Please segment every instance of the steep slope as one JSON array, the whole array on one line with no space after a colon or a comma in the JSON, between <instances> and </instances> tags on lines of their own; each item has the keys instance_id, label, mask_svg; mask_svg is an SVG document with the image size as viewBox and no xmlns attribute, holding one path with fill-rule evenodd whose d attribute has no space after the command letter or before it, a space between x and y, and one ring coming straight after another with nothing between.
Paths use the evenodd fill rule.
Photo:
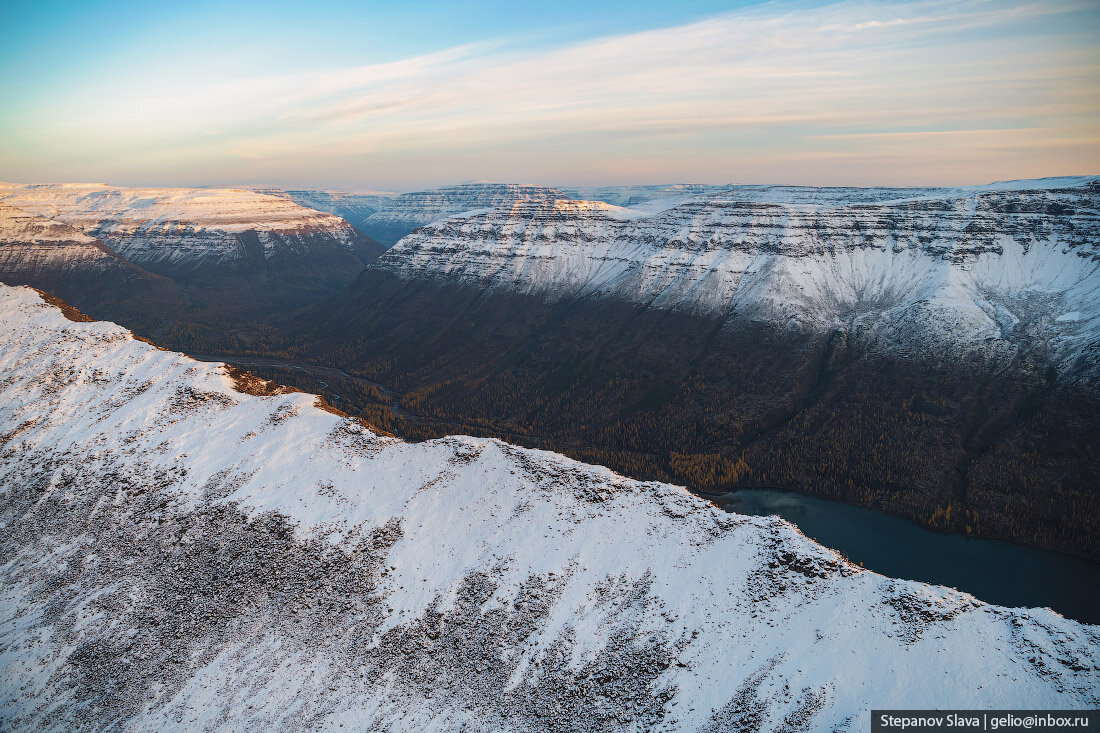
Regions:
<instances>
[{"instance_id":1,"label":"steep slope","mask_svg":"<svg viewBox=\"0 0 1100 733\"><path fill-rule=\"evenodd\" d=\"M22 277L39 277L49 280L57 280L80 270L123 271L137 269L111 251L96 239L64 224L31 214L0 203L0 274L7 282Z\"/></svg>"},{"instance_id":2,"label":"steep slope","mask_svg":"<svg viewBox=\"0 0 1100 733\"><path fill-rule=\"evenodd\" d=\"M261 298L283 306L302 303L345 286L381 249L339 217L302 207L288 200L242 190L121 188L94 184L0 184L0 200L19 209L67 224L99 239L132 263L185 285L194 285L250 298Z\"/></svg>"},{"instance_id":3,"label":"steep slope","mask_svg":"<svg viewBox=\"0 0 1100 733\"><path fill-rule=\"evenodd\" d=\"M649 215L596 202L536 200L457 216L423 226L378 262L378 267L404 278L430 278L558 299L605 298L641 304L651 308L770 323L824 333L839 330L902 352L944 348L1000 353L1043 348L1062 371L1079 366L1100 341L1100 178L1039 182L1006 190L1006 185L931 192L898 200L853 204L897 195L905 190L827 190L815 196L805 189L754 188L709 193Z\"/></svg>"},{"instance_id":4,"label":"steep slope","mask_svg":"<svg viewBox=\"0 0 1100 733\"><path fill-rule=\"evenodd\" d=\"M370 236L390 247L407 234L420 226L466 211L505 206L521 201L552 201L566 196L560 189L526 184L508 184L492 182L468 182L433 190L401 194L365 220L360 228Z\"/></svg>"},{"instance_id":5,"label":"steep slope","mask_svg":"<svg viewBox=\"0 0 1100 733\"><path fill-rule=\"evenodd\" d=\"M1100 632L1045 611L992 607L957 591L876 576L811 542L782 520L725 514L678 487L627 480L604 469L495 441L461 437L408 445L316 407L312 396L236 379L221 368L155 349L109 323L71 323L28 290L0 288L0 442L0 576L0 721L11 730L160 729L571 730L867 729L870 707L901 699L915 708L1079 708L1100 705Z\"/></svg>"},{"instance_id":6,"label":"steep slope","mask_svg":"<svg viewBox=\"0 0 1100 733\"><path fill-rule=\"evenodd\" d=\"M587 187L563 187L563 191L569 199L599 201L617 206L646 208L650 206L667 207L674 204L679 200L722 191L733 187L725 186L698 184L672 184L664 185L591 186Z\"/></svg>"},{"instance_id":7,"label":"steep slope","mask_svg":"<svg viewBox=\"0 0 1100 733\"><path fill-rule=\"evenodd\" d=\"M147 308L166 309L181 303L181 295L170 281L133 265L96 239L62 223L31 214L0 202L0 282L12 285L29 285L52 292L100 316L135 317Z\"/></svg>"},{"instance_id":8,"label":"steep slope","mask_svg":"<svg viewBox=\"0 0 1100 733\"><path fill-rule=\"evenodd\" d=\"M305 207L334 214L344 219L357 228L363 230L369 217L390 203L398 194L386 192L355 193L309 189L257 188L258 193L289 199Z\"/></svg>"}]
</instances>

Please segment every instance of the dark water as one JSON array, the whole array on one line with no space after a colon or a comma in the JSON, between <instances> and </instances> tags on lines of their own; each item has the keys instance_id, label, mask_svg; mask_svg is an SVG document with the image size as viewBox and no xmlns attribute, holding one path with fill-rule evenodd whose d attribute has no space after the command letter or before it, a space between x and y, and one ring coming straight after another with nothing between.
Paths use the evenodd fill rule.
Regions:
<instances>
[{"instance_id":1,"label":"dark water","mask_svg":"<svg viewBox=\"0 0 1100 733\"><path fill-rule=\"evenodd\" d=\"M797 525L804 534L883 575L955 587L990 603L1012 607L1049 607L1068 618L1100 625L1100 565L1062 554L1025 547L1001 541L942 534L925 530L906 520L828 500L775 490L740 490L714 499L731 511L754 515L778 515Z\"/></svg>"}]
</instances>

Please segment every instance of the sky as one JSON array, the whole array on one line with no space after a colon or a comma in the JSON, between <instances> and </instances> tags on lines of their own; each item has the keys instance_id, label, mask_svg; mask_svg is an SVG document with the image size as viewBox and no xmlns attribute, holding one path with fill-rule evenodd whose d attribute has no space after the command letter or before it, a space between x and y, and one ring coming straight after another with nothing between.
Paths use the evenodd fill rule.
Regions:
<instances>
[{"instance_id":1,"label":"sky","mask_svg":"<svg viewBox=\"0 0 1100 733\"><path fill-rule=\"evenodd\" d=\"M430 1L98 2L91 0L5 0L0 18L0 181L105 181L117 185L180 186L238 184L405 191L474 179L573 185L691 182L833 185L947 185L1100 172L1100 0L712 1L705 0L547 3Z\"/></svg>"}]
</instances>

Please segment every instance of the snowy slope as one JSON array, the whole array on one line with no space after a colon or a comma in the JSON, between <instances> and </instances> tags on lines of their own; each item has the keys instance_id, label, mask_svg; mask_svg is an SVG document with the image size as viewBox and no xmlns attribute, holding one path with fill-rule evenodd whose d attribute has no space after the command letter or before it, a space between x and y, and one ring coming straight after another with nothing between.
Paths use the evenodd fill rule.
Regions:
<instances>
[{"instance_id":1,"label":"snowy slope","mask_svg":"<svg viewBox=\"0 0 1100 733\"><path fill-rule=\"evenodd\" d=\"M7 730L125 729L130 730L604 730L867 729L870 707L1076 708L1100 705L1100 629L1071 622L1050 611L995 608L957 591L874 575L819 546L780 519L728 515L676 486L628 480L598 467L488 439L455 437L415 444L377 435L354 421L317 408L313 395L281 392L254 380L243 394L223 367L158 350L110 323L71 323L27 289L1 288L0 298L0 470L0 724Z\"/></svg>"},{"instance_id":2,"label":"snowy slope","mask_svg":"<svg viewBox=\"0 0 1100 733\"><path fill-rule=\"evenodd\" d=\"M172 275L254 260L309 258L315 249L328 259L342 250L362 259L363 236L338 216L302 207L290 200L243 190L219 189L123 188L97 184L0 184L0 202L71 226L99 239L128 260L158 273ZM334 266L347 267L343 261Z\"/></svg>"},{"instance_id":3,"label":"snowy slope","mask_svg":"<svg viewBox=\"0 0 1100 733\"><path fill-rule=\"evenodd\" d=\"M369 217L391 202L398 194L391 192L348 192L305 189L255 188L258 193L289 199L305 207L334 214L346 220L354 226L362 229Z\"/></svg>"},{"instance_id":4,"label":"snowy slope","mask_svg":"<svg viewBox=\"0 0 1100 733\"><path fill-rule=\"evenodd\" d=\"M565 187L561 190L571 199L599 201L623 207L633 207L645 210L656 204L660 208L666 208L679 202L703 195L720 193L732 187L701 184L670 184L664 185L593 186L585 187Z\"/></svg>"},{"instance_id":5,"label":"snowy slope","mask_svg":"<svg viewBox=\"0 0 1100 733\"><path fill-rule=\"evenodd\" d=\"M46 287L65 279L96 280L108 280L110 276L135 278L149 276L113 252L98 240L62 223L41 217L0 203L0 281L23 284L34 283Z\"/></svg>"},{"instance_id":6,"label":"snowy slope","mask_svg":"<svg viewBox=\"0 0 1100 733\"><path fill-rule=\"evenodd\" d=\"M566 187L562 190L571 198L601 201L627 207L650 208L645 204L678 199L716 197L733 200L785 204L846 205L865 203L877 203L919 198L938 198L953 197L962 194L999 191L1042 190L1081 186L1096 178L1095 176L1065 176L1039 179L1010 180L975 186L935 187L822 187L775 184L759 184L753 185L731 184L723 185L689 184Z\"/></svg>"},{"instance_id":7,"label":"snowy slope","mask_svg":"<svg viewBox=\"0 0 1100 733\"><path fill-rule=\"evenodd\" d=\"M43 245L63 246L72 245L95 245L97 240L65 224L26 212L4 204L0 203L0 242L11 243L39 243Z\"/></svg>"},{"instance_id":8,"label":"snowy slope","mask_svg":"<svg viewBox=\"0 0 1100 733\"><path fill-rule=\"evenodd\" d=\"M424 277L552 298L613 297L657 308L776 323L781 326L824 331L844 330L896 350L951 346L1003 354L1049 344L1053 361L1069 365L1100 338L1100 178L1072 178L1004 183L953 189L820 189L774 186L729 187L686 194L672 187L631 208L572 201L526 201L436 221L407 236L376 263L376 267L408 279Z\"/></svg>"},{"instance_id":9,"label":"snowy slope","mask_svg":"<svg viewBox=\"0 0 1100 733\"><path fill-rule=\"evenodd\" d=\"M452 215L473 210L507 206L519 201L550 201L567 197L560 189L528 184L510 184L491 182L472 181L427 191L407 193L397 196L375 213L364 220L362 227L366 233L389 246L418 227Z\"/></svg>"}]
</instances>

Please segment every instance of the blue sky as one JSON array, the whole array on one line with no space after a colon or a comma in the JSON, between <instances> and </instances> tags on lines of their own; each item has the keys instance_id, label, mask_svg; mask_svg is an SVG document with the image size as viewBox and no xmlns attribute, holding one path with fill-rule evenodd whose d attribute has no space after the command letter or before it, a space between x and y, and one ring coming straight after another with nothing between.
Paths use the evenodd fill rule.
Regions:
<instances>
[{"instance_id":1,"label":"blue sky","mask_svg":"<svg viewBox=\"0 0 1100 733\"><path fill-rule=\"evenodd\" d=\"M996 179L1100 172L1100 4L1093 0L920 0L916 2L559 2L546 4L490 2L149 3L9 2L0 14L0 180L103 180L121 185L248 183L404 190L474 178L568 184L690 181L837 184L976 183Z\"/></svg>"},{"instance_id":2,"label":"blue sky","mask_svg":"<svg viewBox=\"0 0 1100 733\"><path fill-rule=\"evenodd\" d=\"M763 3L757 1L681 0L677 2L605 2L562 0L551 3L523 3L500 1L464 2L432 0L405 0L401 2L290 2L286 1L153 3L146 2L79 2L56 0L9 0L4 10L3 47L0 56L6 66L23 61L63 68L70 65L64 55L74 49L92 53L91 64L104 67L151 52L162 58L178 57L193 62L201 52L223 57L229 51L224 44L240 43L259 68L275 63L289 69L294 64L345 65L386 61L486 39L519 38L567 41L662 27Z\"/></svg>"}]
</instances>

